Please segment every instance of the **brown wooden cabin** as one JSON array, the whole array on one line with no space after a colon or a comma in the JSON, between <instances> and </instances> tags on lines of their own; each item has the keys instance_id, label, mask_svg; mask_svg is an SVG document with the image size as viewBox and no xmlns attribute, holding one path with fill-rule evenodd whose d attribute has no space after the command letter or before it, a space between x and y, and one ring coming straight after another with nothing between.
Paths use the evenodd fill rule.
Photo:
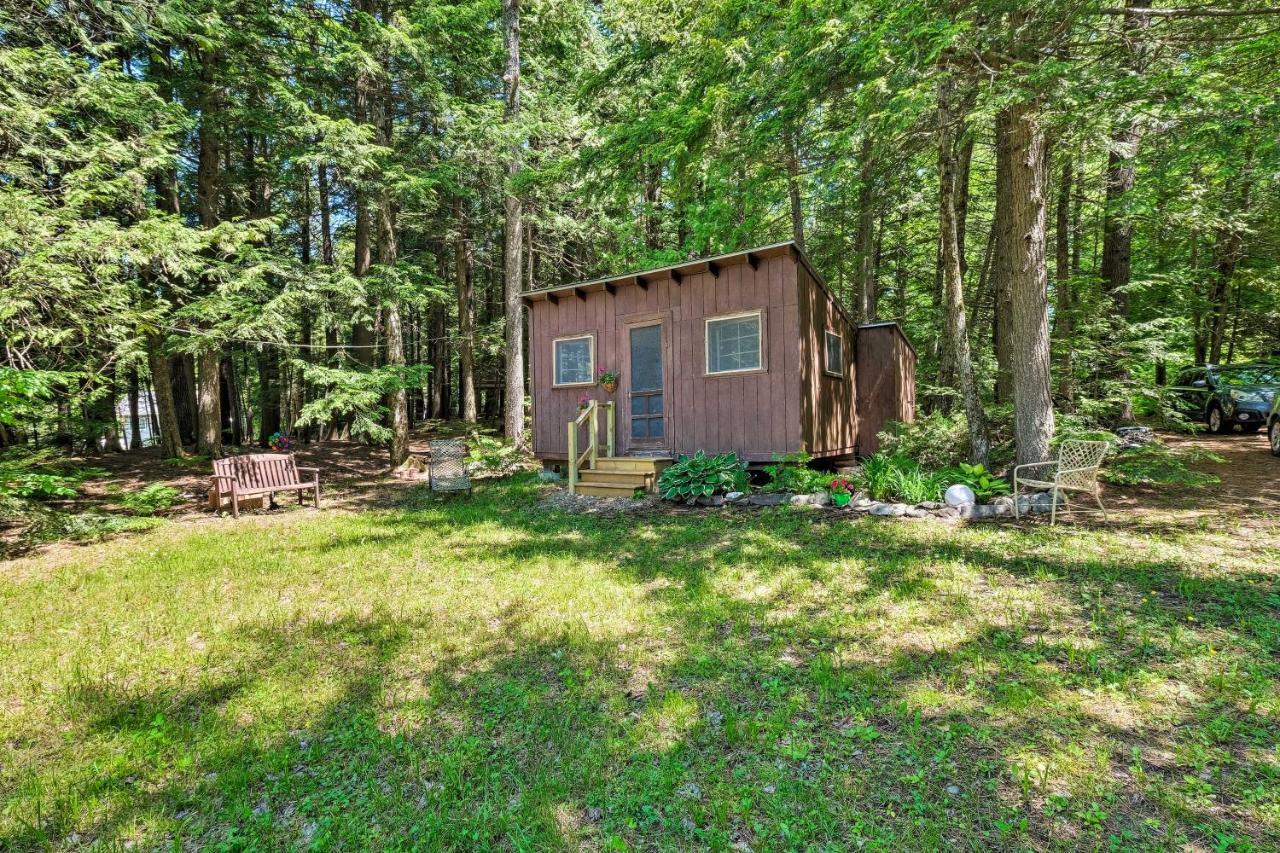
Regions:
<instances>
[{"instance_id":1,"label":"brown wooden cabin","mask_svg":"<svg viewBox=\"0 0 1280 853\"><path fill-rule=\"evenodd\" d=\"M732 451L753 463L769 462L776 454L804 450L821 460L874 452L877 432L890 419L909 421L913 418L915 353L895 322L856 327L803 253L791 241L705 259L528 292L534 453L549 465L567 460L567 425L576 418L581 397L616 403L616 456L670 456L704 450L710 453ZM619 387L610 395L596 380L600 369L620 373Z\"/></svg>"}]
</instances>

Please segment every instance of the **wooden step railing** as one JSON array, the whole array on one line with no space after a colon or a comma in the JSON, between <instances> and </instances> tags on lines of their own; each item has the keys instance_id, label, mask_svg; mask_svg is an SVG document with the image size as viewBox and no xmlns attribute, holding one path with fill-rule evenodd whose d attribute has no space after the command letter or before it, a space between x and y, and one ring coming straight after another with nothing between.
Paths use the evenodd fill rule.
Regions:
<instances>
[{"instance_id":1,"label":"wooden step railing","mask_svg":"<svg viewBox=\"0 0 1280 853\"><path fill-rule=\"evenodd\" d=\"M580 469L584 461L590 463L585 467L589 470L596 467L599 448L599 410L603 404L606 411L606 457L612 457L615 453L615 405L611 400L602 404L593 399L580 413L576 419L568 423L568 486L571 494L576 493ZM588 426L587 448L578 454L578 431L584 424Z\"/></svg>"}]
</instances>

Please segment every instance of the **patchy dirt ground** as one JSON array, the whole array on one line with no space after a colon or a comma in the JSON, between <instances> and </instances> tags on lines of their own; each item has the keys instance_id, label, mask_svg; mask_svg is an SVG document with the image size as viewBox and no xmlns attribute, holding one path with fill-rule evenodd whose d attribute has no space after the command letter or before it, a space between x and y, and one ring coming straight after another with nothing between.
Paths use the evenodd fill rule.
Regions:
<instances>
[{"instance_id":1,"label":"patchy dirt ground","mask_svg":"<svg viewBox=\"0 0 1280 853\"><path fill-rule=\"evenodd\" d=\"M1221 479L1219 484L1200 488L1108 486L1103 495L1109 508L1118 509L1116 522L1124 525L1127 519L1145 522L1162 521L1175 524L1202 523L1211 518L1242 520L1273 527L1280 526L1280 458L1272 457L1264 434L1192 435L1176 433L1159 433L1160 439L1170 448L1193 448L1213 453L1222 458L1222 462L1203 462L1194 467Z\"/></svg>"}]
</instances>

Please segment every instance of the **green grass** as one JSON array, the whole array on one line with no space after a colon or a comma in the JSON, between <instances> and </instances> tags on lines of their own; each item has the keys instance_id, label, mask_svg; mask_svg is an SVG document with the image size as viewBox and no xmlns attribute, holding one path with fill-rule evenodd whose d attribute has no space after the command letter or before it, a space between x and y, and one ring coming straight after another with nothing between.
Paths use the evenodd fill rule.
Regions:
<instances>
[{"instance_id":1,"label":"green grass","mask_svg":"<svg viewBox=\"0 0 1280 853\"><path fill-rule=\"evenodd\" d=\"M1280 842L1280 590L1276 530L1101 531L949 527L927 523L831 521L797 508L601 520L541 511L531 478L479 483L474 498L432 500L418 491L399 508L354 514L301 512L164 526L130 538L9 562L0 571L0 850L73 846L264 848L726 848L742 842L754 849L1140 848L1274 849Z\"/></svg>"}]
</instances>

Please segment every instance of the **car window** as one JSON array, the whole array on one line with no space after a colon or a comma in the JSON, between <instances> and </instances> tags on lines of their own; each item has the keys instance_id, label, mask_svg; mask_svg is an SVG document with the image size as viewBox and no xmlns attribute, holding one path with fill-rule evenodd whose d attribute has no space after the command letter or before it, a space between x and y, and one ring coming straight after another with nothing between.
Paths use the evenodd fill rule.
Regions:
<instances>
[{"instance_id":1,"label":"car window","mask_svg":"<svg viewBox=\"0 0 1280 853\"><path fill-rule=\"evenodd\" d=\"M1193 386L1199 379L1203 385L1204 369L1188 369L1179 375L1176 384L1180 386Z\"/></svg>"},{"instance_id":2,"label":"car window","mask_svg":"<svg viewBox=\"0 0 1280 853\"><path fill-rule=\"evenodd\" d=\"M1219 372L1219 381L1228 386L1273 385L1280 384L1280 368L1269 365L1252 365L1235 368L1225 369Z\"/></svg>"}]
</instances>

